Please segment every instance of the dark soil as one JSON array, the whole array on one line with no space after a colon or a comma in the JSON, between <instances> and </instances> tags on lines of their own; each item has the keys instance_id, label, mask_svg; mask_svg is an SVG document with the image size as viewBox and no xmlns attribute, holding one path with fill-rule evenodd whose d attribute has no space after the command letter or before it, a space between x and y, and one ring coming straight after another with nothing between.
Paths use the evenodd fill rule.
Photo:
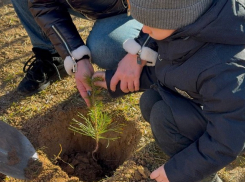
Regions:
<instances>
[{"instance_id":1,"label":"dark soil","mask_svg":"<svg viewBox=\"0 0 245 182\"><path fill-rule=\"evenodd\" d=\"M63 175L60 171L64 171L67 175L66 180L74 178L78 181L82 181L89 182L102 180L102 179L113 175L114 171L128 159L132 154L137 146L142 134L134 120L128 120L121 113L116 112L116 114L112 112L113 122L117 122L119 124L123 124L123 133L108 132L103 136L108 137L119 138L115 141L110 141L108 145L108 140L99 140L99 149L96 153L97 162L94 160L91 153L94 149L95 143L94 139L74 132L68 129L69 126L73 118L80 119L77 115L78 112L82 113L86 113L88 109L77 109L73 107L68 109L62 110L58 109L49 113L48 112L44 118L41 117L37 118L23 128L23 130L29 131L25 133L36 149L42 147L42 151L46 154L49 160L43 158L46 157L39 155L42 159L41 161L47 170L42 170L41 175L38 177L39 167L41 166L33 166L33 169L26 174L29 179L33 179L33 172L36 181L40 181L42 179L50 181L50 173L54 174L52 170L53 165L61 167L54 170ZM50 161L54 164L50 166Z\"/></svg>"},{"instance_id":2,"label":"dark soil","mask_svg":"<svg viewBox=\"0 0 245 182\"><path fill-rule=\"evenodd\" d=\"M12 148L8 153L8 165L10 165L10 166L18 164L20 161L19 157L18 156L15 148Z\"/></svg>"},{"instance_id":3,"label":"dark soil","mask_svg":"<svg viewBox=\"0 0 245 182\"><path fill-rule=\"evenodd\" d=\"M0 174L0 182L4 181L4 180L6 176L7 175L5 175L1 173Z\"/></svg>"},{"instance_id":4,"label":"dark soil","mask_svg":"<svg viewBox=\"0 0 245 182\"><path fill-rule=\"evenodd\" d=\"M70 176L75 176L82 180L87 182L98 181L106 176L110 176L113 174L112 171L111 167L104 165L104 161L100 160L95 161L92 157L90 152L86 153L73 152L75 153L68 154L64 154L62 160L59 160L59 164L62 169Z\"/></svg>"},{"instance_id":5,"label":"dark soil","mask_svg":"<svg viewBox=\"0 0 245 182\"><path fill-rule=\"evenodd\" d=\"M33 158L29 159L27 166L24 171L25 173L25 177L28 179L32 179L37 178L42 171L42 162L38 161L40 160L35 159L31 159Z\"/></svg>"}]
</instances>

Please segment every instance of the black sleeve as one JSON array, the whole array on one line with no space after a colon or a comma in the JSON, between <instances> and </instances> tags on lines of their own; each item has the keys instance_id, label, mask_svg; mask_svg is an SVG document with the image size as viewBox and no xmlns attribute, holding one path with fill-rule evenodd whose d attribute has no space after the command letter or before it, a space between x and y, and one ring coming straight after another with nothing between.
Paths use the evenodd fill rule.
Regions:
<instances>
[{"instance_id":1,"label":"black sleeve","mask_svg":"<svg viewBox=\"0 0 245 182\"><path fill-rule=\"evenodd\" d=\"M76 28L66 7L60 3L55 0L29 0L29 5L28 3L29 8L37 23L48 37L61 57L64 59L65 57L69 55L67 48L68 47L71 52L80 46L84 45L84 43L79 34ZM65 45L63 41L62 41L60 37L61 35L67 45L67 47ZM60 36L57 33L54 29L54 28L59 32Z\"/></svg>"}]
</instances>

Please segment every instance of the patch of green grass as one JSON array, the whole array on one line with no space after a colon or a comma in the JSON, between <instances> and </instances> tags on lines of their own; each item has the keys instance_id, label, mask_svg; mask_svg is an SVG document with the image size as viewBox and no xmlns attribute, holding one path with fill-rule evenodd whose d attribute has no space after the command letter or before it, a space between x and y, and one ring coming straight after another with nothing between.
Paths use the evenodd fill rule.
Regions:
<instances>
[{"instance_id":1,"label":"patch of green grass","mask_svg":"<svg viewBox=\"0 0 245 182\"><path fill-rule=\"evenodd\" d=\"M6 75L3 79L4 82L8 82L13 80L14 78L15 80L16 74L14 73L10 73Z\"/></svg>"}]
</instances>

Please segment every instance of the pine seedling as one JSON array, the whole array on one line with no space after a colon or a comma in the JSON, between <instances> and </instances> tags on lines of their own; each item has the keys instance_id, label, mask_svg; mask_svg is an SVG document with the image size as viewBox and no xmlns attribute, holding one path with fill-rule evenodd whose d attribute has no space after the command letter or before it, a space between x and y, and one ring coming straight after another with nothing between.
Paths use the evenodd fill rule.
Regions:
<instances>
[{"instance_id":1,"label":"pine seedling","mask_svg":"<svg viewBox=\"0 0 245 182\"><path fill-rule=\"evenodd\" d=\"M120 137L105 137L104 134L110 132L121 133L122 129L122 124L117 125L117 123L113 121L109 114L103 111L103 103L97 100L96 98L100 91L97 86L96 88L93 83L96 80L93 80L88 77L87 82L91 85L92 89L92 93L91 94L90 99L92 106L89 110L87 116L84 115L80 113L78 113L78 117L82 119L84 123L81 122L75 119L74 119L69 128L73 131L83 135L88 136L94 139L96 143L95 148L92 152L92 156L94 160L97 160L94 154L98 151L99 147L99 142L102 138L108 140L108 145L110 141L114 141Z\"/></svg>"},{"instance_id":2,"label":"pine seedling","mask_svg":"<svg viewBox=\"0 0 245 182\"><path fill-rule=\"evenodd\" d=\"M94 84L94 82L100 80L100 78L96 78L92 79L91 77L87 76L86 77L86 81L90 86L92 89L93 90L89 93L91 94L89 97L90 102L92 106L92 108L95 104L95 102L98 102L96 97L100 94L101 90L101 89L100 87L96 87Z\"/></svg>"}]
</instances>

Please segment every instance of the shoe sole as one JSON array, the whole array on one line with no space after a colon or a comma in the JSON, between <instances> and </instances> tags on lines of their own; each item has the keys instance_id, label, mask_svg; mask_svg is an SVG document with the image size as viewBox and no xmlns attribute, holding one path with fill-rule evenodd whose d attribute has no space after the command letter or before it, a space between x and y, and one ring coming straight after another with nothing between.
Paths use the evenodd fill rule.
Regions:
<instances>
[{"instance_id":1,"label":"shoe sole","mask_svg":"<svg viewBox=\"0 0 245 182\"><path fill-rule=\"evenodd\" d=\"M23 96L30 96L42 91L46 89L51 83L50 81L48 82L45 84L44 84L36 90L32 92L25 93L25 92L18 91L19 94Z\"/></svg>"},{"instance_id":2,"label":"shoe sole","mask_svg":"<svg viewBox=\"0 0 245 182\"><path fill-rule=\"evenodd\" d=\"M50 81L48 81L48 82L44 84L36 90L32 92L25 93L25 92L18 91L18 93L19 93L23 96L30 96L40 92L44 90L53 83L58 80L59 80L59 78L57 74L54 74L54 75L50 77ZM68 75L65 70L66 69L61 69L60 71L59 69L60 77L62 78L67 77L65 76L69 76Z\"/></svg>"}]
</instances>

